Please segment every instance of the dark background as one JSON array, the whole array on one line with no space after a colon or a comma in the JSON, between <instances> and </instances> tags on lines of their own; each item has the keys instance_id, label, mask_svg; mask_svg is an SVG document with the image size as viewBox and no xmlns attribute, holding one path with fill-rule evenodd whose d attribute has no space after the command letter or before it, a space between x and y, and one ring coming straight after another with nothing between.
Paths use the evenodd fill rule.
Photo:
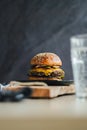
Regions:
<instances>
[{"instance_id":1,"label":"dark background","mask_svg":"<svg viewBox=\"0 0 87 130\"><path fill-rule=\"evenodd\" d=\"M70 57L70 38L71 36L76 34L87 33L87 0L35 0L0 0L0 82L3 82L13 80L27 79L27 72L30 67L29 63L31 58L32 57L37 53L49 51L47 52L53 52L59 55L60 56L63 63L62 67L65 71L66 75L65 74L65 79L73 79L72 72L71 62Z\"/></svg>"}]
</instances>

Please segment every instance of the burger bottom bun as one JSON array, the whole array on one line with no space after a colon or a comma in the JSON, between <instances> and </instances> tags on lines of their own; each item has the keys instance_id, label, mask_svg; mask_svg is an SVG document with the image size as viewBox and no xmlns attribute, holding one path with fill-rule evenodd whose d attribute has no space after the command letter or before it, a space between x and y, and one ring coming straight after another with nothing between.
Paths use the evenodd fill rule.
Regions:
<instances>
[{"instance_id":1,"label":"burger bottom bun","mask_svg":"<svg viewBox=\"0 0 87 130\"><path fill-rule=\"evenodd\" d=\"M27 78L29 79L27 80L56 80L61 81L63 79L59 79L55 77L54 79L54 77L50 78L44 77L35 77L31 76Z\"/></svg>"}]
</instances>

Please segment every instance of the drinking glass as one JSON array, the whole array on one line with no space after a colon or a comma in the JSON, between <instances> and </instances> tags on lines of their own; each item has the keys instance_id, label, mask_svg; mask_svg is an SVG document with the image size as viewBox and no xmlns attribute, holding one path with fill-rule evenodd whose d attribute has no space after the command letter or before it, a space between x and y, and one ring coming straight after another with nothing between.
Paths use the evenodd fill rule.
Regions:
<instances>
[{"instance_id":1,"label":"drinking glass","mask_svg":"<svg viewBox=\"0 0 87 130\"><path fill-rule=\"evenodd\" d=\"M77 35L70 38L71 46L71 60L73 73L74 83L75 83L76 95L78 98L87 98L87 34L83 34L81 35Z\"/></svg>"}]
</instances>

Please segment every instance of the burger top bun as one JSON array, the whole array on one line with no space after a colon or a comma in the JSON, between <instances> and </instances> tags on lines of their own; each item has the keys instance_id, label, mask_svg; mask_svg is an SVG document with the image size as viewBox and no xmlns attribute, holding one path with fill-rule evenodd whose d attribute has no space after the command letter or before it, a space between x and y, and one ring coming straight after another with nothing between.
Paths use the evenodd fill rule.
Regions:
<instances>
[{"instance_id":1,"label":"burger top bun","mask_svg":"<svg viewBox=\"0 0 87 130\"><path fill-rule=\"evenodd\" d=\"M62 64L62 62L59 56L53 53L47 52L43 52L45 53L39 53L32 58L31 61L31 65L43 65L56 66L61 66Z\"/></svg>"}]
</instances>

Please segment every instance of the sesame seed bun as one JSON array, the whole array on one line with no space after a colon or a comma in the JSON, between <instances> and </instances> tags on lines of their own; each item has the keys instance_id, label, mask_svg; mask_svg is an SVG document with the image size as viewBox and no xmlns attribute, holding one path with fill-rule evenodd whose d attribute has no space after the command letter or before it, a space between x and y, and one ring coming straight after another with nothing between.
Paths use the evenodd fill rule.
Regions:
<instances>
[{"instance_id":1,"label":"sesame seed bun","mask_svg":"<svg viewBox=\"0 0 87 130\"><path fill-rule=\"evenodd\" d=\"M58 55L57 55L53 53L46 52L44 53L39 53L32 58L30 63L32 64L30 65L43 65L56 66L62 66L62 62Z\"/></svg>"}]
</instances>

